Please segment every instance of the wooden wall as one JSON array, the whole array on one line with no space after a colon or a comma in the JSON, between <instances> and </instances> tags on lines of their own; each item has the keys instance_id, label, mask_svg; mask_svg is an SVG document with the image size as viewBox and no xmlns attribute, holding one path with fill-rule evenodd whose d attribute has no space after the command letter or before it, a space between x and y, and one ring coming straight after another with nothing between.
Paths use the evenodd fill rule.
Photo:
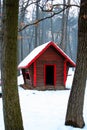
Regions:
<instances>
[{"instance_id":1,"label":"wooden wall","mask_svg":"<svg viewBox=\"0 0 87 130\"><path fill-rule=\"evenodd\" d=\"M49 47L44 54L40 56L38 60L36 61L37 71L37 86L44 86L44 67L47 63L47 65L56 64L56 87L63 86L64 86L63 81L63 77L64 69L63 71L64 66L63 68L64 64L64 60L62 56L59 55L61 54L58 54L54 48L50 47Z\"/></svg>"}]
</instances>

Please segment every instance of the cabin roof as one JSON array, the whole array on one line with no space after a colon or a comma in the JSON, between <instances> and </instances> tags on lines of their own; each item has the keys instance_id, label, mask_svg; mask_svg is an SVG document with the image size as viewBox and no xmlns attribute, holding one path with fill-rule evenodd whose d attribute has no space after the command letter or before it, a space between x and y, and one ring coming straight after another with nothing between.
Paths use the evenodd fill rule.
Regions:
<instances>
[{"instance_id":1,"label":"cabin roof","mask_svg":"<svg viewBox=\"0 0 87 130\"><path fill-rule=\"evenodd\" d=\"M75 67L76 65L68 55L64 53L65 52L54 43L55 42L50 41L37 47L30 53L29 53L27 57L25 57L25 59L19 63L21 64L18 65L18 69L28 68L33 62L37 59L51 46L52 46L64 57L67 61L67 63L68 61L71 67Z\"/></svg>"}]
</instances>

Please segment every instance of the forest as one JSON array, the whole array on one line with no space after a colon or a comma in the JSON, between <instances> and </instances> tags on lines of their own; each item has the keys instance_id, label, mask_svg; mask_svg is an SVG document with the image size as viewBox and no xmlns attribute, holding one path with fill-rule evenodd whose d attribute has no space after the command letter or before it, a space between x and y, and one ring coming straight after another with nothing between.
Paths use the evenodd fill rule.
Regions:
<instances>
[{"instance_id":1,"label":"forest","mask_svg":"<svg viewBox=\"0 0 87 130\"><path fill-rule=\"evenodd\" d=\"M19 20L19 28L20 30L23 29L22 31L19 31L18 39L18 43L19 57L18 64L22 59L23 61L24 57L36 47L39 45L40 45L49 41L53 41L65 51L76 63L77 45L77 41L78 33L77 35L78 27L78 17L79 9L76 5L76 7L68 8L67 10L63 8L66 8L67 3L68 5L72 1L68 0L69 1L64 0L62 4L65 4L65 7L59 3L60 1L57 2L53 1L42 1L38 0L37 3L33 3L29 1L25 2L24 1L20 1ZM79 0L77 3L77 1L73 3L79 6ZM53 9L51 12L51 8L53 8ZM65 10L63 11L62 11L63 9ZM26 29L25 27L26 25ZM52 6L54 7L51 7ZM75 10L77 11L74 11Z\"/></svg>"}]
</instances>

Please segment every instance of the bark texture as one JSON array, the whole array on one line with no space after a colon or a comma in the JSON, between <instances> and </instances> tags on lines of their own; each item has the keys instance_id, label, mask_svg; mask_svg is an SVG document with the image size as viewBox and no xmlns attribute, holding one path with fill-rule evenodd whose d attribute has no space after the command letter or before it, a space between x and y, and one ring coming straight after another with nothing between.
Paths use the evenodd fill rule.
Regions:
<instances>
[{"instance_id":1,"label":"bark texture","mask_svg":"<svg viewBox=\"0 0 87 130\"><path fill-rule=\"evenodd\" d=\"M84 124L83 114L84 98L86 84L87 68L87 0L81 0L81 4L79 17L78 22L78 48L77 57L77 61L76 65L77 64L75 73L73 82L71 91L68 103L68 105L66 117L65 123L66 125L70 125L72 126L81 128L84 127L85 123Z\"/></svg>"},{"instance_id":2,"label":"bark texture","mask_svg":"<svg viewBox=\"0 0 87 130\"><path fill-rule=\"evenodd\" d=\"M4 0L3 3L4 7L3 18L3 34L2 53L2 82L3 104L3 112L4 116L5 130L23 130L23 127L21 113L19 101L18 91L17 84L17 33L18 27L17 29L18 23L18 9L19 1L17 0Z\"/></svg>"}]
</instances>

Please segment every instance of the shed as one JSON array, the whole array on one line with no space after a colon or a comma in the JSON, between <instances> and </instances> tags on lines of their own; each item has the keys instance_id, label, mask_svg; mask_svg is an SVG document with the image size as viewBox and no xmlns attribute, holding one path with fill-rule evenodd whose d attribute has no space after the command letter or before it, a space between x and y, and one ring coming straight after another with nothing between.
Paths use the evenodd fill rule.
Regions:
<instances>
[{"instance_id":1,"label":"shed","mask_svg":"<svg viewBox=\"0 0 87 130\"><path fill-rule=\"evenodd\" d=\"M51 41L50 41L35 48L18 66L18 69L21 69L22 71L24 81L24 85L23 86L28 88L35 89L43 90L44 89L65 89L67 76L68 71L69 67L75 67L76 65L71 59L71 58L64 53L57 45L57 44Z\"/></svg>"}]
</instances>

